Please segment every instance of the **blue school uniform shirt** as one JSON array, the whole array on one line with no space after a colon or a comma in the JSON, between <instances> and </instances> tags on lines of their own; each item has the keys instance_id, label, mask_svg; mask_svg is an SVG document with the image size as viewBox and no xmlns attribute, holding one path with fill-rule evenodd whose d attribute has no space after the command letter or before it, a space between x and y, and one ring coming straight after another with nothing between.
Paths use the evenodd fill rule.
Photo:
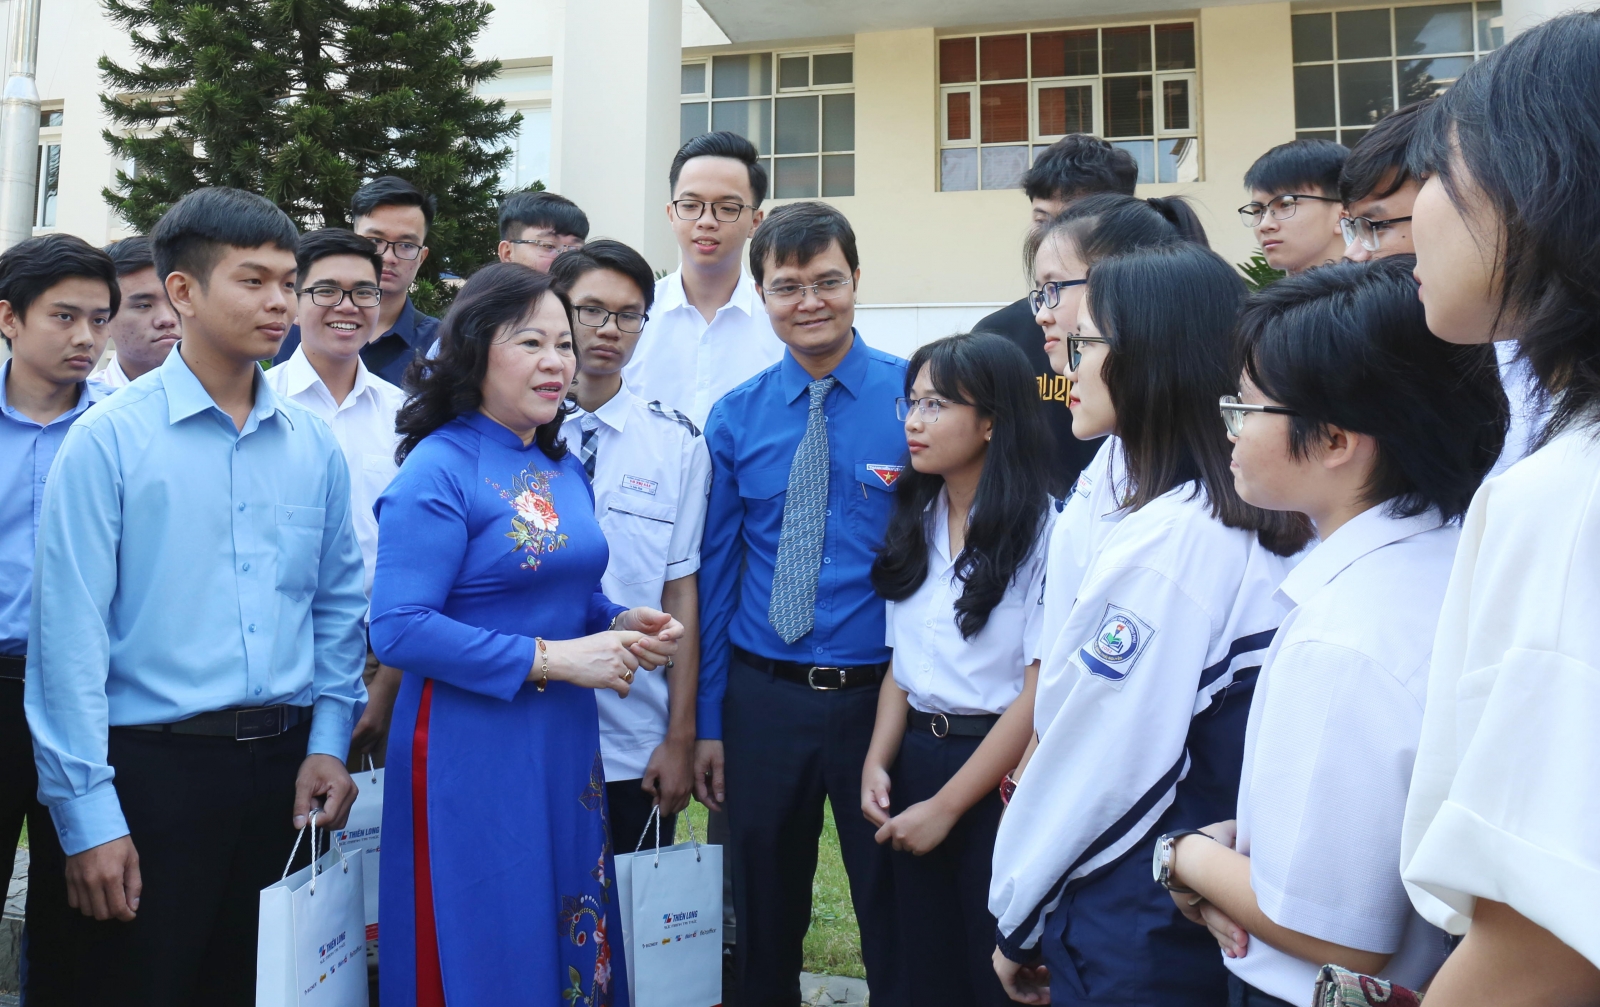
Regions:
<instances>
[{"instance_id":1,"label":"blue school uniform shirt","mask_svg":"<svg viewBox=\"0 0 1600 1007\"><path fill-rule=\"evenodd\" d=\"M313 708L308 753L346 759L351 730L365 704L364 571L350 516L349 476L341 449L328 426L305 409L280 397L257 374L254 406L241 429L217 406L176 349L159 368L92 408L69 432L58 455L44 496L33 585L25 705L34 740L40 800L50 808L62 846L69 856L128 834L107 758L108 727L176 722L203 712L284 704Z\"/></svg>"},{"instance_id":2,"label":"blue school uniform shirt","mask_svg":"<svg viewBox=\"0 0 1600 1007\"><path fill-rule=\"evenodd\" d=\"M49 471L68 429L95 403L112 393L97 381L80 383L77 405L43 426L10 405L5 388L13 362L7 360L0 367L0 655L21 657L26 652L36 534Z\"/></svg>"},{"instance_id":3,"label":"blue school uniform shirt","mask_svg":"<svg viewBox=\"0 0 1600 1007\"><path fill-rule=\"evenodd\" d=\"M896 418L894 400L904 394L907 361L868 347L857 331L850 351L831 374L838 380L824 402L829 448L829 476L824 539L812 631L791 644L783 642L767 619L791 464L808 422L810 376L787 351L782 360L724 396L712 409L705 434L712 458L713 476L701 553L702 641L697 720L699 737L720 740L730 643L762 657L811 665L849 667L887 662L884 603L870 585L869 570L886 531L895 487L907 454L903 423Z\"/></svg>"}]
</instances>

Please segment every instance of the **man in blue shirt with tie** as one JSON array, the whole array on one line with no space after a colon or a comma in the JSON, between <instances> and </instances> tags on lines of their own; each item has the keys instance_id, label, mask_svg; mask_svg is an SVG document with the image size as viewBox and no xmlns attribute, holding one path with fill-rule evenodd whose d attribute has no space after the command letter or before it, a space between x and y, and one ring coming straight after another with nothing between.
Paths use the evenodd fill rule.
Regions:
<instances>
[{"instance_id":1,"label":"man in blue shirt with tie","mask_svg":"<svg viewBox=\"0 0 1600 1007\"><path fill-rule=\"evenodd\" d=\"M273 355L295 315L295 228L286 215L263 198L233 189L202 189L185 197L162 218L152 235L156 267L180 321L183 339L158 370L114 395L73 426L58 454L43 501L31 608L25 706L34 738L41 797L50 810L63 853L69 902L85 915L78 1004L253 1005L259 890L279 878L298 830L320 804L319 826L341 826L356 790L344 764L353 724L364 706L363 566L352 528L347 464L327 424L270 391L255 361Z\"/></svg>"},{"instance_id":2,"label":"man in blue shirt with tie","mask_svg":"<svg viewBox=\"0 0 1600 1007\"><path fill-rule=\"evenodd\" d=\"M31 850L26 918L27 941L23 991L30 1005L73 1005L70 948L72 919L49 813L38 801L33 745L24 715L24 680L36 532L49 471L68 429L110 390L86 380L102 351L121 298L114 264L106 254L72 235L52 234L20 242L0 256L0 328L14 356L0 367L0 850L9 865L24 819L28 822Z\"/></svg>"},{"instance_id":3,"label":"man in blue shirt with tie","mask_svg":"<svg viewBox=\"0 0 1600 1007\"><path fill-rule=\"evenodd\" d=\"M788 347L783 359L726 395L711 411L706 432L714 469L702 554L702 657L698 709L697 791L711 807L726 799L738 926L737 969L742 1006L795 1007L825 800L831 801L862 937L862 952L875 1005L899 1004L890 912L888 852L859 812L862 767L873 732L878 690L891 654L885 643L885 607L868 580L870 567L884 534L907 445L893 403L904 391L906 361L869 348L852 326L859 267L854 234L843 214L818 201L774 209L756 232L749 252L752 272L777 335Z\"/></svg>"}]
</instances>

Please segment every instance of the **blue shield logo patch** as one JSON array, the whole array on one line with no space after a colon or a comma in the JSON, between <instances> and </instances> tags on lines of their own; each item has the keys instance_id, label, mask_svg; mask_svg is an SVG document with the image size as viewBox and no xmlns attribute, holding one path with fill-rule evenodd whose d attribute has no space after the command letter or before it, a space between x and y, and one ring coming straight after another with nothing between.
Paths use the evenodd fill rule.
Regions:
<instances>
[{"instance_id":1,"label":"blue shield logo patch","mask_svg":"<svg viewBox=\"0 0 1600 1007\"><path fill-rule=\"evenodd\" d=\"M1126 609L1109 603L1095 636L1080 648L1079 659L1090 673L1113 683L1122 683L1131 672L1155 634L1155 630L1147 623Z\"/></svg>"}]
</instances>

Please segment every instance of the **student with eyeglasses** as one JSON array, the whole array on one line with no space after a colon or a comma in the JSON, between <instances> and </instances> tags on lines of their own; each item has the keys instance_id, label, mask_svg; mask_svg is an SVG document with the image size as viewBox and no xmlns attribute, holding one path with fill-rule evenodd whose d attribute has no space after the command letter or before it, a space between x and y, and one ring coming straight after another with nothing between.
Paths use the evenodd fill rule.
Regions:
<instances>
[{"instance_id":1,"label":"student with eyeglasses","mask_svg":"<svg viewBox=\"0 0 1600 1007\"><path fill-rule=\"evenodd\" d=\"M383 261L373 241L347 230L329 228L303 234L296 251L299 344L285 362L267 369L263 380L276 394L305 408L327 423L342 450L350 475L351 519L363 562L365 592L370 599L377 549L378 525L373 506L399 470L393 456L399 440L395 428L397 413L407 398L403 390L370 371L360 356L377 326L383 295L380 283ZM401 679L400 670L380 664L369 647L363 674L369 701L352 734L348 766L358 771L369 757L375 766L384 766L388 725Z\"/></svg>"},{"instance_id":2,"label":"student with eyeglasses","mask_svg":"<svg viewBox=\"0 0 1600 1007\"><path fill-rule=\"evenodd\" d=\"M1600 789L1594 783L1600 759L1600 564L1600 276L1600 192L1588 154L1600 129L1600 12L1551 17L1472 65L1419 122L1412 155L1427 177L1414 205L1415 274L1430 331L1452 344L1514 339L1552 405L1533 452L1481 487L1468 510L1441 616L1401 846L1400 868L1414 904L1425 919L1464 938L1429 986L1428 1007L1486 1004L1600 1004L1600 933L1594 909L1600 894Z\"/></svg>"},{"instance_id":3,"label":"student with eyeglasses","mask_svg":"<svg viewBox=\"0 0 1600 1007\"><path fill-rule=\"evenodd\" d=\"M906 362L867 345L852 323L860 273L854 231L838 209L807 200L775 209L751 243L750 266L767 311L787 350L783 359L733 390L713 407L706 432L714 474L701 552L702 634L696 789L701 802L727 813L738 935L736 957L739 1004L796 1004L824 804L831 802L862 940L862 954L873 1004L902 1005L895 960L889 855L859 811L862 774L888 659L883 600L874 591L869 573L887 527L906 453L905 426L895 418L895 398L904 394Z\"/></svg>"},{"instance_id":4,"label":"student with eyeglasses","mask_svg":"<svg viewBox=\"0 0 1600 1007\"><path fill-rule=\"evenodd\" d=\"M1299 139L1272 148L1255 161L1245 175L1244 184L1252 199L1237 210L1244 225L1252 229L1269 266L1293 274L1341 258L1345 245L1339 223L1342 207L1339 191L1340 170L1349 152L1343 145L1324 139Z\"/></svg>"},{"instance_id":5,"label":"student with eyeglasses","mask_svg":"<svg viewBox=\"0 0 1600 1007\"><path fill-rule=\"evenodd\" d=\"M506 195L501 204L498 217L501 239L497 248L498 261L519 263L542 273L548 272L555 258L582 247L589 233L589 222L585 213L571 200L556 193L520 191Z\"/></svg>"},{"instance_id":6,"label":"student with eyeglasses","mask_svg":"<svg viewBox=\"0 0 1600 1007\"><path fill-rule=\"evenodd\" d=\"M1402 821L1427 698L1430 656L1465 513L1506 435L1508 411L1491 348L1447 344L1430 334L1410 275L1411 257L1395 256L1367 264L1341 263L1277 282L1254 297L1242 316L1238 338L1243 364L1239 395L1221 400L1239 498L1264 510L1307 514L1320 541L1283 581L1278 595L1287 613L1261 668L1250 709L1236 818L1163 837L1152 868L1182 914L1208 929L1222 949L1234 1003L1247 1007L1312 1007L1318 972L1328 962L1420 991L1445 959L1450 939L1413 909L1399 872Z\"/></svg>"},{"instance_id":7,"label":"student with eyeglasses","mask_svg":"<svg viewBox=\"0 0 1600 1007\"><path fill-rule=\"evenodd\" d=\"M406 388L407 371L413 360L424 357L436 342L439 320L416 309L409 295L418 271L428 257L427 234L433 223L435 199L404 178L383 175L358 188L351 201L352 231L373 241L382 261L379 283L382 293L375 330L361 351L361 359L371 373L392 384ZM292 326L272 362L278 365L287 361L301 342L299 325Z\"/></svg>"},{"instance_id":8,"label":"student with eyeglasses","mask_svg":"<svg viewBox=\"0 0 1600 1007\"><path fill-rule=\"evenodd\" d=\"M763 218L768 179L754 146L736 132L716 131L691 138L675 155L668 176L671 198L664 209L680 250L680 267L657 282L651 321L624 376L636 394L682 412L703 429L713 405L728 392L784 357L784 347L773 328L751 275L743 267L745 245Z\"/></svg>"},{"instance_id":9,"label":"student with eyeglasses","mask_svg":"<svg viewBox=\"0 0 1600 1007\"><path fill-rule=\"evenodd\" d=\"M1002 1007L1009 1002L990 963L996 921L986 908L994 841L1003 808L999 786L1031 738L1046 542L1054 510L1046 485L1053 446L1047 421L1029 398L1033 374L1024 353L999 334L975 333L943 338L918 349L908 365L906 395L897 402L909 452L884 545L872 567L873 586L887 600L887 644L894 654L879 692L875 728L861 779L861 809L881 844L893 846L894 924L911 1004Z\"/></svg>"},{"instance_id":10,"label":"student with eyeglasses","mask_svg":"<svg viewBox=\"0 0 1600 1007\"><path fill-rule=\"evenodd\" d=\"M608 598L629 606L643 606L668 612L686 628L678 653L663 673L638 677L626 698L605 690L596 693L613 850L631 853L640 842L654 807L660 807L662 844L672 844L677 818L691 798L698 676L698 573L711 469L704 437L684 414L634 394L622 375L647 323L656 284L650 266L640 253L620 242L602 238L555 259L549 272L556 290L567 296L573 306L577 377L564 426L568 442L591 480L598 520L611 552L601 584Z\"/></svg>"},{"instance_id":11,"label":"student with eyeglasses","mask_svg":"<svg viewBox=\"0 0 1600 1007\"><path fill-rule=\"evenodd\" d=\"M1236 270L1218 255L1193 242L1176 242L1096 261L1078 310L1077 337L1083 344L1074 377L1074 433L1083 436L1116 433L1127 464L1121 504L1080 585L1068 618L1042 659L1032 718L1039 740L997 832L989 906L999 922L994 964L1010 997L1024 1003L1214 1007L1226 999L1226 974L1211 937L1190 925L1148 873L1158 836L1233 818L1247 710L1256 670L1283 615L1272 596L1311 534L1303 518L1252 508L1235 493L1217 402L1238 385L1231 337L1246 290Z\"/></svg>"}]
</instances>

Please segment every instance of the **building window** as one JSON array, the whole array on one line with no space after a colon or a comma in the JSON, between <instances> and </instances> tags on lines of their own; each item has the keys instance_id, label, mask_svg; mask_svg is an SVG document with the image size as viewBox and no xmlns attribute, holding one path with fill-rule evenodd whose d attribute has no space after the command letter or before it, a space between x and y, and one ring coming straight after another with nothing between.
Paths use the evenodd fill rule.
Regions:
<instances>
[{"instance_id":1,"label":"building window","mask_svg":"<svg viewBox=\"0 0 1600 1007\"><path fill-rule=\"evenodd\" d=\"M768 172L770 194L776 198L810 198L854 195L855 97L853 87L853 53L847 50L770 52L721 56L681 65L680 142L712 130L728 130L747 137L758 151Z\"/></svg>"},{"instance_id":2,"label":"building window","mask_svg":"<svg viewBox=\"0 0 1600 1007\"><path fill-rule=\"evenodd\" d=\"M56 226L57 206L59 192L61 139L64 114L63 109L43 109L40 116L40 131L38 153L36 163L36 204L34 226L38 228L52 228Z\"/></svg>"},{"instance_id":3,"label":"building window","mask_svg":"<svg viewBox=\"0 0 1600 1007\"><path fill-rule=\"evenodd\" d=\"M1131 153L1138 164L1140 183L1196 181L1199 177L1195 30L1192 22L1183 22L942 38L939 49L941 155L940 188L945 191L1018 188L1033 159L1049 144L1074 131L1099 135Z\"/></svg>"},{"instance_id":4,"label":"building window","mask_svg":"<svg viewBox=\"0 0 1600 1007\"><path fill-rule=\"evenodd\" d=\"M1440 4L1294 15L1292 19L1296 136L1336 140L1351 147L1370 126L1394 109L1445 91L1477 58L1499 47L1505 41L1500 0L1485 2Z\"/></svg>"},{"instance_id":5,"label":"building window","mask_svg":"<svg viewBox=\"0 0 1600 1007\"><path fill-rule=\"evenodd\" d=\"M506 111L519 113L523 116L517 132L505 140L513 154L501 171L501 187L503 191L524 189L536 181L548 183L550 173L552 119L551 106L552 68L548 65L504 69L495 77L479 84L476 89L478 95L491 100L500 99L506 101Z\"/></svg>"}]
</instances>

